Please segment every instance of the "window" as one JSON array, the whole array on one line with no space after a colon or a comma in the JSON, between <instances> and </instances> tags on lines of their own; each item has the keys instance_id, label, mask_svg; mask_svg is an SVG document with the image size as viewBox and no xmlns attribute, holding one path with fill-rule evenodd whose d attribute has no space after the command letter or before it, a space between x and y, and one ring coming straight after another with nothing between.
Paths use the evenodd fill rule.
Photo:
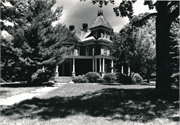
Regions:
<instances>
[{"instance_id":1,"label":"window","mask_svg":"<svg viewBox=\"0 0 180 125\"><path fill-rule=\"evenodd\" d=\"M80 47L77 47L77 55L80 55Z\"/></svg>"},{"instance_id":2,"label":"window","mask_svg":"<svg viewBox=\"0 0 180 125\"><path fill-rule=\"evenodd\" d=\"M107 55L107 52L108 48L104 46L103 49L104 53L102 54Z\"/></svg>"},{"instance_id":3,"label":"window","mask_svg":"<svg viewBox=\"0 0 180 125\"><path fill-rule=\"evenodd\" d=\"M86 50L86 56L90 55L89 54L89 47L87 45Z\"/></svg>"}]
</instances>

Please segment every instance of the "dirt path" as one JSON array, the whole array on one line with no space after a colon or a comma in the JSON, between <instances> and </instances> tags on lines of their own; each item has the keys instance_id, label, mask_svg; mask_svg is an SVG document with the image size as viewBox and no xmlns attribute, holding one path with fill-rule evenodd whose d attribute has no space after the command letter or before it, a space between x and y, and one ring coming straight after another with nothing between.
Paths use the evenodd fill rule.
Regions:
<instances>
[{"instance_id":1,"label":"dirt path","mask_svg":"<svg viewBox=\"0 0 180 125\"><path fill-rule=\"evenodd\" d=\"M24 100L33 98L34 97L35 97L45 94L50 91L54 90L66 84L64 84L64 83L62 84L58 84L57 86L51 87L43 87L45 88L37 89L37 90L26 93L24 93L12 96L5 99L0 99L0 105L12 105L16 103L18 103Z\"/></svg>"}]
</instances>

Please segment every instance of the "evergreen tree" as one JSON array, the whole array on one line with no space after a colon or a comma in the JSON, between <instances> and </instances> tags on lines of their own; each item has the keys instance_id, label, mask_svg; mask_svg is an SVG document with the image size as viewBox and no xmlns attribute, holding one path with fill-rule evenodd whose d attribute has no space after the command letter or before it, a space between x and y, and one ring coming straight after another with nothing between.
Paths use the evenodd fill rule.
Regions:
<instances>
[{"instance_id":1,"label":"evergreen tree","mask_svg":"<svg viewBox=\"0 0 180 125\"><path fill-rule=\"evenodd\" d=\"M71 51L72 47L70 48L63 47L62 43L67 41L71 39L74 39L73 34L70 33L64 25L58 24L54 27L53 28L52 23L56 21L60 18L63 8L61 7L60 7L53 11L52 8L55 3L55 0L27 0L26 2L22 1L21 2L22 4L26 3L28 11L24 11L24 14L20 13L24 16L25 20L25 24L23 24L21 30L14 34L14 39L12 40L14 47L16 47L20 50L18 57L18 63L16 63L16 72L18 80L27 80L29 84L30 83L41 83L47 81L52 77L54 72L55 72L55 66L63 62L67 54ZM4 73L3 70L2 73Z\"/></svg>"},{"instance_id":2,"label":"evergreen tree","mask_svg":"<svg viewBox=\"0 0 180 125\"><path fill-rule=\"evenodd\" d=\"M11 1L1 0L1 20L0 18L1 25L1 29L0 33L1 39L1 78L5 80L6 81L12 80L15 77L16 73L15 74L16 69L16 65L18 61L18 57L19 57L21 53L21 49L16 45L18 43L14 43L15 36L22 33L23 24L25 24L24 12L26 12L26 7L25 2L17 1Z\"/></svg>"}]
</instances>

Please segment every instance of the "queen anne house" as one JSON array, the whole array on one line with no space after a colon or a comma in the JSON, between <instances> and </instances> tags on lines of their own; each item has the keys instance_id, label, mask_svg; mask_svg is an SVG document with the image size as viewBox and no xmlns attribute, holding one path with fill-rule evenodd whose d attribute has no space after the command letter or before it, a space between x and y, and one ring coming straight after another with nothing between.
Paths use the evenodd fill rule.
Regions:
<instances>
[{"instance_id":1,"label":"queen anne house","mask_svg":"<svg viewBox=\"0 0 180 125\"><path fill-rule=\"evenodd\" d=\"M105 18L102 11L98 11L97 17L96 17L89 27L87 23L82 23L82 29L80 29L80 34L77 34L75 30L75 26L70 24L69 28L70 32L75 33L75 38L77 39L73 41L69 41L65 43L64 42L64 46L70 47L70 46L74 45L74 48L72 52L68 56L63 63L57 66L56 69L56 77L63 76L74 76L81 75L85 74L89 72L99 72L102 76L106 73L110 73L109 72L113 73L113 62L112 58L110 54L110 46L112 42L111 37L113 33L113 29L112 27Z\"/></svg>"}]
</instances>

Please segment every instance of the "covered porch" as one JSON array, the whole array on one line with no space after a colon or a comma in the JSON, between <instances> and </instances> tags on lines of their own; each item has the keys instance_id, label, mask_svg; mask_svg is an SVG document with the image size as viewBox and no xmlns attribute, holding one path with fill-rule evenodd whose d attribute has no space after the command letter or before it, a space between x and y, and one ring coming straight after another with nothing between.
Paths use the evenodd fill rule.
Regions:
<instances>
[{"instance_id":1,"label":"covered porch","mask_svg":"<svg viewBox=\"0 0 180 125\"><path fill-rule=\"evenodd\" d=\"M105 73L112 73L114 72L113 67L113 62L112 57L107 56L103 55L99 55L95 56L70 56L61 64L56 66L56 77L63 76L74 76L81 75L85 74L89 72L98 72L102 75L100 76L104 76Z\"/></svg>"}]
</instances>

